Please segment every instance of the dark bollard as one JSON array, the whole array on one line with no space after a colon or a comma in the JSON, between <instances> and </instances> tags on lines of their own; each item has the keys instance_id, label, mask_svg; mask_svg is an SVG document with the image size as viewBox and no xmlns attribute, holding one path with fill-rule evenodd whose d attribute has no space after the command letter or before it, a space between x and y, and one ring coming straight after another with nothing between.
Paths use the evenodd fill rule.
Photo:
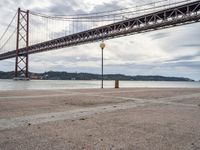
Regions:
<instances>
[{"instance_id":1,"label":"dark bollard","mask_svg":"<svg viewBox=\"0 0 200 150\"><path fill-rule=\"evenodd\" d=\"M115 80L115 88L119 88L119 80Z\"/></svg>"}]
</instances>

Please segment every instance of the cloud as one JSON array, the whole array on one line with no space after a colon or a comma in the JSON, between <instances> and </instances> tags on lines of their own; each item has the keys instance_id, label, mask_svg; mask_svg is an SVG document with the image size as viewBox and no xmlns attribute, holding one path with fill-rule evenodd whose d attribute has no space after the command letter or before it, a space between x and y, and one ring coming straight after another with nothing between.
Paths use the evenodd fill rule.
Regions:
<instances>
[{"instance_id":1,"label":"cloud","mask_svg":"<svg viewBox=\"0 0 200 150\"><path fill-rule=\"evenodd\" d=\"M65 15L78 14L87 13L84 10L79 8L79 5L83 4L82 3L82 1L78 0L74 1L58 0L57 2L56 0L56 4L54 1L53 5L51 5L48 9L48 11L52 13L52 14L59 15L57 14L61 15Z\"/></svg>"}]
</instances>

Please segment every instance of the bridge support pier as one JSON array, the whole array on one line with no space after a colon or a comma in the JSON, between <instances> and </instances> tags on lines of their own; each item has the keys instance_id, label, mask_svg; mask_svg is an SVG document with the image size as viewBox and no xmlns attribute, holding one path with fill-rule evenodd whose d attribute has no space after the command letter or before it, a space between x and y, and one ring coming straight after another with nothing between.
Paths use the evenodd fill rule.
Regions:
<instances>
[{"instance_id":1,"label":"bridge support pier","mask_svg":"<svg viewBox=\"0 0 200 150\"><path fill-rule=\"evenodd\" d=\"M16 48L16 54L15 71L15 78L13 79L20 80L27 80L29 79L28 68L28 55L29 37L29 11L24 11L19 8L18 9L17 27ZM18 50L22 47L24 47L24 51L22 52L21 52Z\"/></svg>"}]
</instances>

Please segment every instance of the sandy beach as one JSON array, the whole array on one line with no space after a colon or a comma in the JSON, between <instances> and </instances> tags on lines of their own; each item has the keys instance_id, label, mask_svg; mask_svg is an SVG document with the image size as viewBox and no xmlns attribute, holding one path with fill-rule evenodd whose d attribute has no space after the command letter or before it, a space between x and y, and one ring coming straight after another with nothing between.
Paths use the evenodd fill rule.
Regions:
<instances>
[{"instance_id":1,"label":"sandy beach","mask_svg":"<svg viewBox=\"0 0 200 150\"><path fill-rule=\"evenodd\" d=\"M5 150L55 150L78 149L85 149L89 150L98 149L111 149L116 150L120 149L141 150L200 150L200 89L188 88L121 88L119 89L102 89L46 90L5 91L0 91L0 149Z\"/></svg>"}]
</instances>

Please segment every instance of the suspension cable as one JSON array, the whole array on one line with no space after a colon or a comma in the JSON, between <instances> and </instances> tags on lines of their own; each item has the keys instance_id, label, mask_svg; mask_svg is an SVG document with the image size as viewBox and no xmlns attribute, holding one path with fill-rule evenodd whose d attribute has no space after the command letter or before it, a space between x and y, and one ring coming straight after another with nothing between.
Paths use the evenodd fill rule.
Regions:
<instances>
[{"instance_id":1,"label":"suspension cable","mask_svg":"<svg viewBox=\"0 0 200 150\"><path fill-rule=\"evenodd\" d=\"M4 32L0 38L0 42L1 41L7 32L14 20L18 12L16 12L16 13L9 24Z\"/></svg>"},{"instance_id":2,"label":"suspension cable","mask_svg":"<svg viewBox=\"0 0 200 150\"><path fill-rule=\"evenodd\" d=\"M68 20L85 19L91 19L91 17L100 17L98 18L105 17L113 16L117 17L118 15L118 17L125 14L129 14L132 13L137 12L137 14L139 14L138 12L143 11L152 10L152 9L164 7L169 6L175 5L187 2L193 0L183 0L178 2L174 2L169 4L162 5L154 7L147 8L131 11L126 11L129 9L130 10L132 8L136 8L145 6L160 3L165 1L169 1L167 0L162 0L157 2L151 3L153 2L143 5L137 6L126 8L115 10L102 12L87 14L70 15L65 16L60 15L56 15L52 16L39 13L31 11L30 10L30 14L34 15L51 19L55 20L58 19L62 19L67 21ZM104 20L107 21L112 21L110 20ZM113 12L109 14L108 14L109 12ZM124 12L122 12L122 11L127 10ZM121 12L119 12L120 10Z\"/></svg>"},{"instance_id":3,"label":"suspension cable","mask_svg":"<svg viewBox=\"0 0 200 150\"><path fill-rule=\"evenodd\" d=\"M56 17L60 18L65 17L70 17L85 16L89 16L89 17L94 15L105 14L113 12L123 11L124 10L131 9L139 7L143 7L149 5L160 3L165 1L169 1L167 0L160 0L160 1L148 3L143 5L139 5L131 7L124 8L118 9L107 11L105 11L93 13L88 14L88 13L81 14L71 15L56 15L52 16L36 12L32 11L30 13L34 15L38 15L44 17L53 17L58 18Z\"/></svg>"},{"instance_id":4,"label":"suspension cable","mask_svg":"<svg viewBox=\"0 0 200 150\"><path fill-rule=\"evenodd\" d=\"M0 48L0 52L2 50L9 41L13 36L17 30L17 28L16 28L5 42Z\"/></svg>"}]
</instances>

